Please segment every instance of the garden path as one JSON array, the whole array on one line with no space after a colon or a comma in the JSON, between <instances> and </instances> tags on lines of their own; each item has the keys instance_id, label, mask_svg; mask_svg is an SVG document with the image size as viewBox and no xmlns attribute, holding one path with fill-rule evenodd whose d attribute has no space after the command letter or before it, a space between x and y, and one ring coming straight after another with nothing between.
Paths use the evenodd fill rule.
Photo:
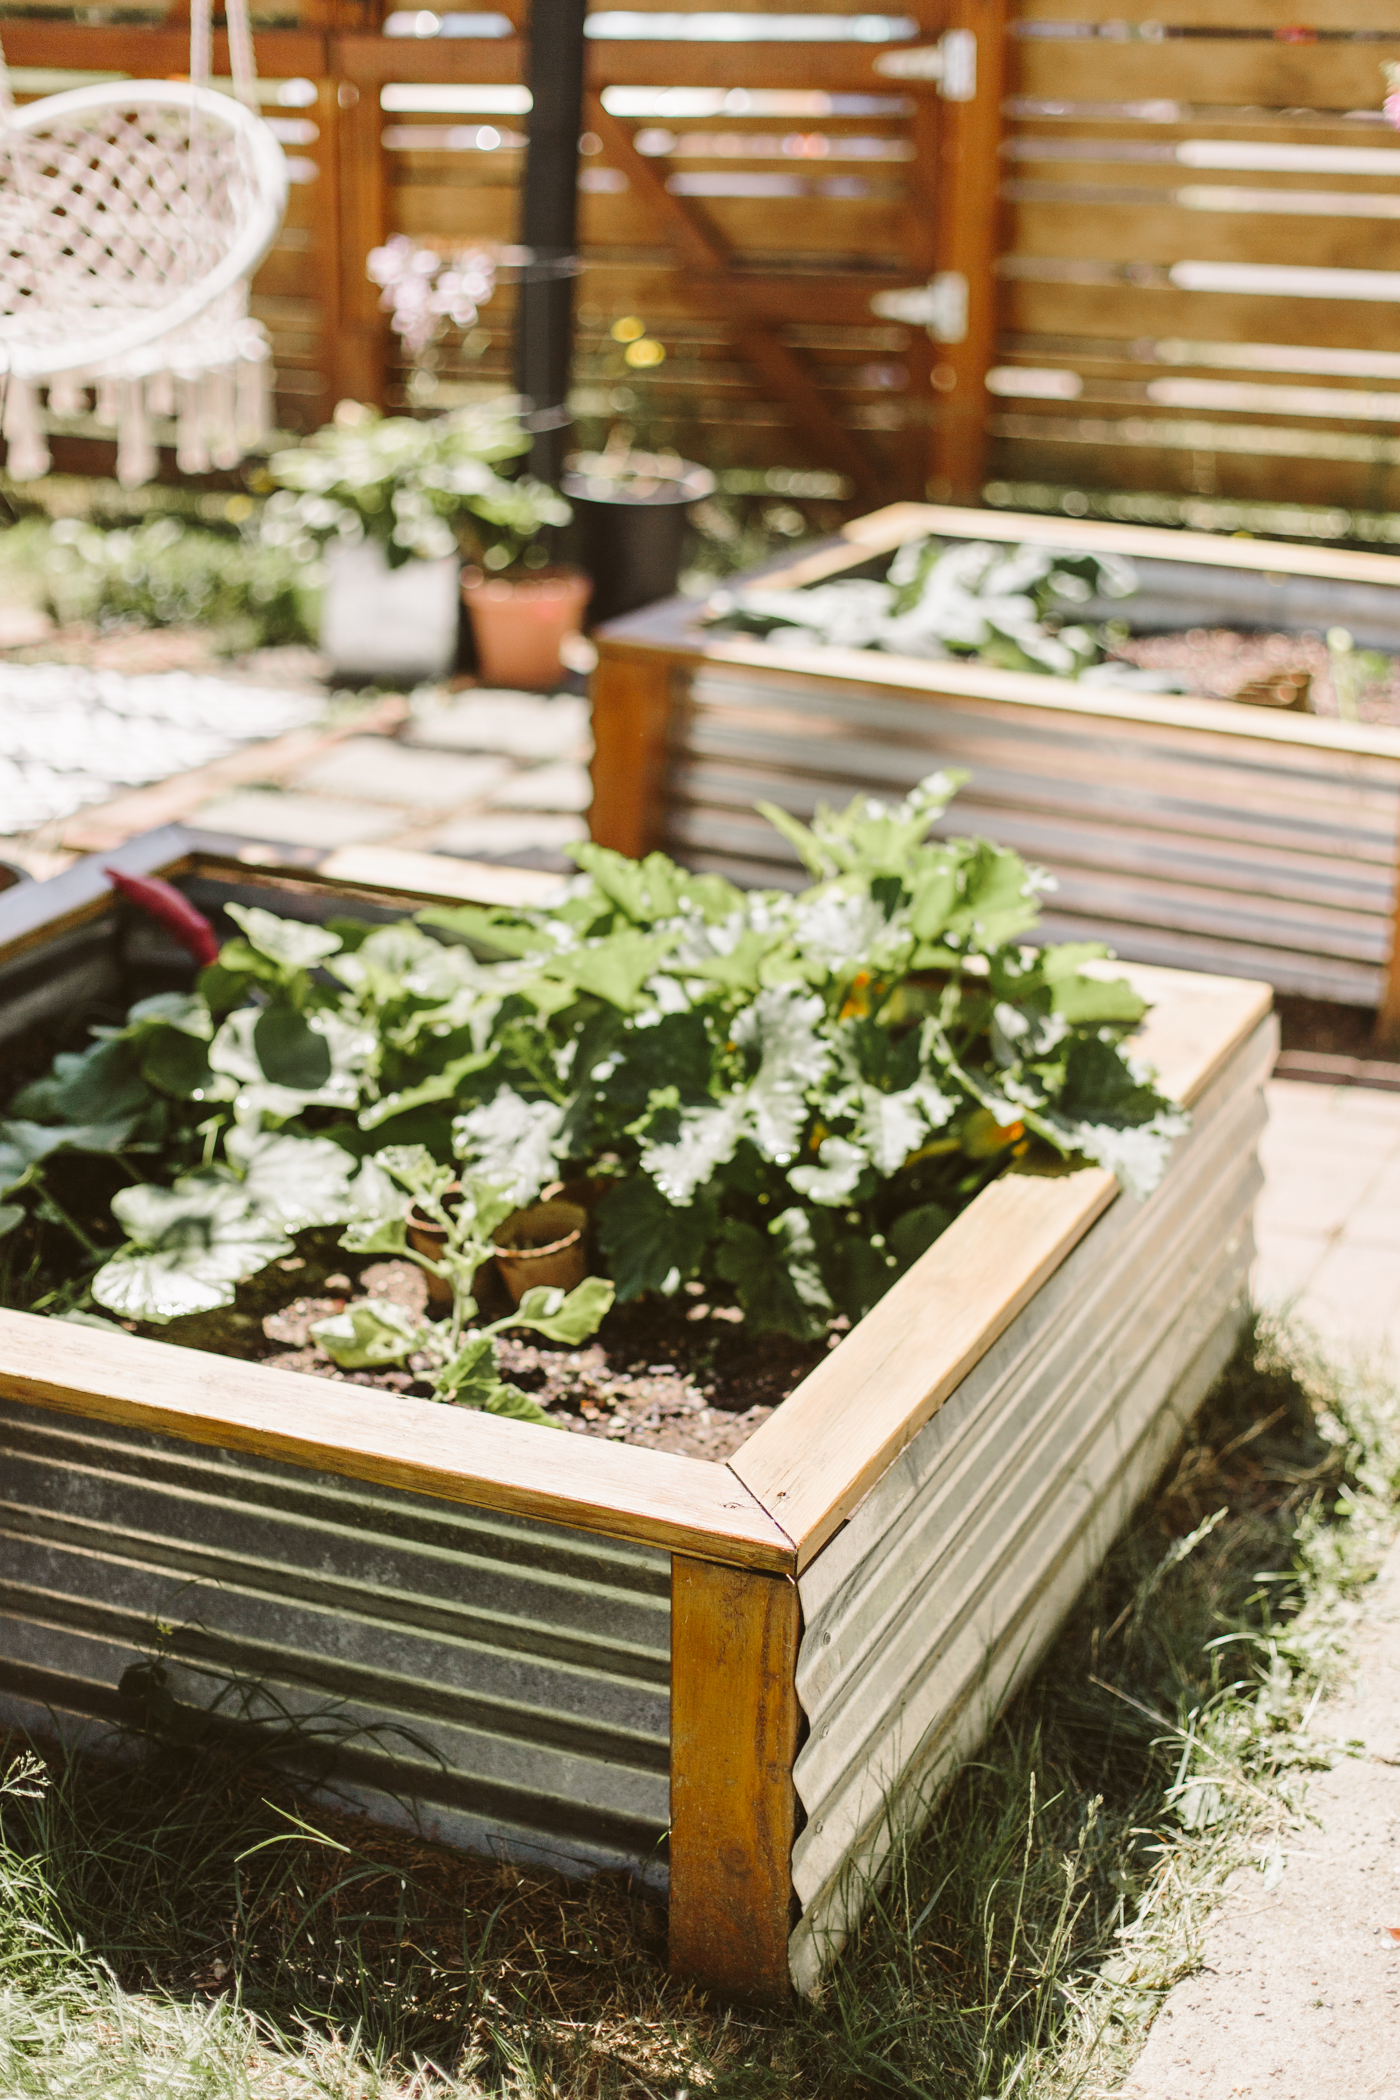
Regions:
<instances>
[{"instance_id":1,"label":"garden path","mask_svg":"<svg viewBox=\"0 0 1400 2100\"><path fill-rule=\"evenodd\" d=\"M1131 2100L1400 2100L1400 1548L1397 1542L1367 1603L1346 1692L1313 1715L1313 1735L1362 1747L1308 1787L1308 1823L1268 1858L1236 1875L1207 1930L1199 1967L1170 1993L1120 2097ZM1264 1304L1285 1305L1328 1339L1400 1360L1400 1092L1275 1080L1269 1088L1270 1122L1261 1148L1267 1181L1257 1215L1256 1297Z\"/></svg>"}]
</instances>

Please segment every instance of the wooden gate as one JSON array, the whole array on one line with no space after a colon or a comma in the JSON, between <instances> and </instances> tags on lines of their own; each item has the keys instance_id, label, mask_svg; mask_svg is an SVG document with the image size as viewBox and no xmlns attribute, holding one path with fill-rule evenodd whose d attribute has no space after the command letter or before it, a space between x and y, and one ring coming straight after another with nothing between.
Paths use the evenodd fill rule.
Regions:
<instances>
[{"instance_id":1,"label":"wooden gate","mask_svg":"<svg viewBox=\"0 0 1400 2100\"><path fill-rule=\"evenodd\" d=\"M857 15L849 0L773 0L704 22L692 0L634 0L629 12L592 15L576 383L580 414L628 421L720 465L816 467L843 475L851 496L1026 500L1027 486L1332 506L1336 533L1397 504L1400 451L1400 145L1380 115L1384 61L1400 58L1400 22L1381 0L1311 0L1309 27L1288 24L1283 0L1014 0L891 0L889 15ZM258 30L269 107L293 161L293 211L254 291L275 343L281 423L314 428L341 396L446 407L467 387L510 380L511 292L503 286L466 342L415 376L398 364L363 258L398 230L443 247L514 240L526 108L519 0L474 15L381 9L380 0L269 0ZM48 91L76 73L175 74L187 63L183 22L130 0L59 9L23 0L0 14L21 91ZM611 329L640 320L665 361L634 368Z\"/></svg>"}]
</instances>

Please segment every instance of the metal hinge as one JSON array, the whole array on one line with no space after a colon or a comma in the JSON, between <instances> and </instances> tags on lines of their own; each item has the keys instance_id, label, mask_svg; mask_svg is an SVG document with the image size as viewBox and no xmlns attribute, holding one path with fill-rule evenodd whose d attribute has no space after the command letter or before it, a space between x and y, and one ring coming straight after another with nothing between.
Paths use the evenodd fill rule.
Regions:
<instances>
[{"instance_id":1,"label":"metal hinge","mask_svg":"<svg viewBox=\"0 0 1400 2100\"><path fill-rule=\"evenodd\" d=\"M967 277L960 271L937 272L925 285L876 294L870 301L872 311L881 317L924 327L932 340L944 343L957 343L965 340L968 332L969 286Z\"/></svg>"},{"instance_id":2,"label":"metal hinge","mask_svg":"<svg viewBox=\"0 0 1400 2100\"><path fill-rule=\"evenodd\" d=\"M942 99L965 102L975 101L977 89L977 40L975 32L967 29L953 29L944 33L938 43L885 53L874 60L874 69L884 77L907 80L937 81Z\"/></svg>"}]
</instances>

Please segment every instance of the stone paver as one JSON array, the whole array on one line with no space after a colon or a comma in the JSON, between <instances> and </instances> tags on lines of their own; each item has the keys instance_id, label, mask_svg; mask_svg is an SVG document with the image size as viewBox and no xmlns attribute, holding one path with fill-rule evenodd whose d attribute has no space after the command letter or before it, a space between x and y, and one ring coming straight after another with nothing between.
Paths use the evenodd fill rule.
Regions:
<instances>
[{"instance_id":1,"label":"stone paver","mask_svg":"<svg viewBox=\"0 0 1400 2100\"><path fill-rule=\"evenodd\" d=\"M308 792L434 811L459 808L477 802L514 776L510 760L499 756L466 756L438 751L410 749L386 738L355 736L291 775L289 786Z\"/></svg>"},{"instance_id":2,"label":"stone paver","mask_svg":"<svg viewBox=\"0 0 1400 2100\"><path fill-rule=\"evenodd\" d=\"M223 796L195 810L188 821L197 828L224 831L254 839L329 848L381 840L398 833L403 823L398 812L371 804L321 796L251 789Z\"/></svg>"},{"instance_id":3,"label":"stone paver","mask_svg":"<svg viewBox=\"0 0 1400 2100\"><path fill-rule=\"evenodd\" d=\"M560 759L586 760L591 753L588 701L573 695L542 696L508 691L478 690L456 699L420 703L404 735L404 743L440 750L499 753L523 762L543 762Z\"/></svg>"},{"instance_id":4,"label":"stone paver","mask_svg":"<svg viewBox=\"0 0 1400 2100\"><path fill-rule=\"evenodd\" d=\"M1390 1348L1400 1363L1400 1094L1359 1087L1328 1087L1277 1079L1269 1085L1270 1122L1260 1145L1266 1180L1255 1223L1259 1253L1254 1292L1262 1304L1291 1304L1297 1315L1328 1338Z\"/></svg>"},{"instance_id":5,"label":"stone paver","mask_svg":"<svg viewBox=\"0 0 1400 2100\"><path fill-rule=\"evenodd\" d=\"M1209 1926L1199 1968L1171 1992L1120 2095L1126 2100L1400 2100L1400 1810L1400 1550L1396 1545L1371 1599L1347 1697L1317 1710L1309 1726L1317 1738L1363 1745L1308 1787L1306 1824L1273 1856L1235 1876ZM1328 1087L1284 1080L1269 1086L1270 1121L1260 1149L1267 1181L1258 1209L1255 1296L1261 1304L1289 1307L1327 1340L1400 1359L1400 1094L1359 1087Z\"/></svg>"},{"instance_id":6,"label":"stone paver","mask_svg":"<svg viewBox=\"0 0 1400 2100\"><path fill-rule=\"evenodd\" d=\"M556 762L517 773L491 792L490 801L496 808L516 808L550 812L582 813L591 805L592 784L585 766L564 762Z\"/></svg>"},{"instance_id":7,"label":"stone paver","mask_svg":"<svg viewBox=\"0 0 1400 2100\"><path fill-rule=\"evenodd\" d=\"M587 702L575 696L473 690L463 695L442 693L416 698L412 717L389 734L354 735L287 771L281 791L260 783L213 797L193 812L191 822L253 838L329 847L374 843L569 872L562 846L586 836L591 785L585 763L591 749Z\"/></svg>"},{"instance_id":8,"label":"stone paver","mask_svg":"<svg viewBox=\"0 0 1400 2100\"><path fill-rule=\"evenodd\" d=\"M471 859L499 860L535 849L547 853L557 853L565 844L588 837L587 823L580 817L563 813L490 811L464 816L436 832L432 850Z\"/></svg>"},{"instance_id":9,"label":"stone paver","mask_svg":"<svg viewBox=\"0 0 1400 2100\"><path fill-rule=\"evenodd\" d=\"M1172 1991L1121 2094L1126 2100L1400 2100L1400 1861L1400 1550L1394 1547L1372 1598L1354 1658L1354 1688L1347 1697L1319 1708L1310 1724L1314 1737L1362 1746L1309 1785L1309 1821L1259 1864L1236 1875L1208 1929L1199 1969Z\"/></svg>"}]
</instances>

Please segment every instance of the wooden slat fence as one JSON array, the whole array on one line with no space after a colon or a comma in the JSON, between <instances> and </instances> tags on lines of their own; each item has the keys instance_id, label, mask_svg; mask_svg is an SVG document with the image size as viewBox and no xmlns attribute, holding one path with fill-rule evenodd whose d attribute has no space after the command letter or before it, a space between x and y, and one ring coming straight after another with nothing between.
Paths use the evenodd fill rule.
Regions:
<instances>
[{"instance_id":1,"label":"wooden slat fence","mask_svg":"<svg viewBox=\"0 0 1400 2100\"><path fill-rule=\"evenodd\" d=\"M1013 0L888 0L888 15L857 15L849 0L764 0L743 40L677 36L696 0L636 0L626 16L595 12L583 191L577 404L586 419L622 418L715 463L833 468L860 499L905 494L974 500L992 482L1336 506L1343 512L1400 509L1400 143L1381 118L1383 62L1400 58L1400 16L1379 0L1314 0L1298 27L1279 0ZM367 248L398 230L443 247L514 240L524 132L524 0L468 15L386 12L380 0L275 0L259 12L259 60L296 177L287 228L255 287L277 351L279 417L290 430L315 426L342 395L447 406L471 385L509 381L512 293L504 286L464 345L452 344L411 388L362 271ZM37 92L80 72L176 73L185 65L186 14L120 0L84 7L23 0L0 8L8 57ZM668 353L656 371L629 371L609 329L624 314L637 315ZM871 301L938 282L937 341L915 307L879 312ZM920 57L962 39L958 78L916 77Z\"/></svg>"}]
</instances>

